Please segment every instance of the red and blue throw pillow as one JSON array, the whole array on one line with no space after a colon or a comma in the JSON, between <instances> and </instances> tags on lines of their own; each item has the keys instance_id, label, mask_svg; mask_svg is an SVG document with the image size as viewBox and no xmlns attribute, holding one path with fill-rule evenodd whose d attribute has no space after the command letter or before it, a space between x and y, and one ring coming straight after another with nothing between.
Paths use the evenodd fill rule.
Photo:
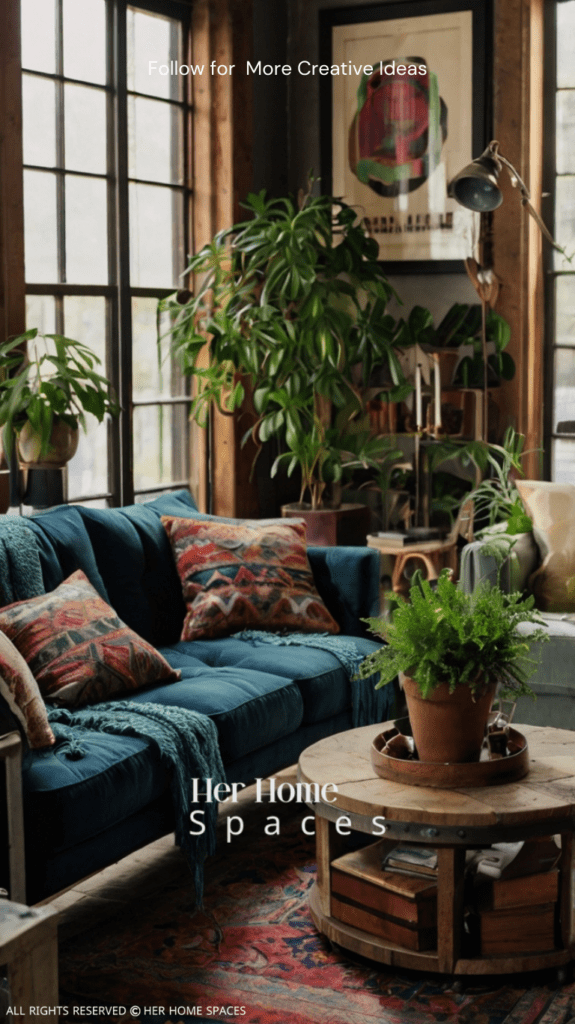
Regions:
<instances>
[{"instance_id":1,"label":"red and blue throw pillow","mask_svg":"<svg viewBox=\"0 0 575 1024\"><path fill-rule=\"evenodd\" d=\"M82 571L78 570L52 592L9 605L0 610L0 628L12 642L26 661L45 700L64 706L78 707L125 695L149 685L178 680L182 673L173 669L156 649L122 622L114 611L99 595Z\"/></svg>"},{"instance_id":2,"label":"red and blue throw pillow","mask_svg":"<svg viewBox=\"0 0 575 1024\"><path fill-rule=\"evenodd\" d=\"M252 628L274 631L285 631L339 633L339 627L317 592L307 556L305 540L305 524L300 520L246 520L235 524L219 521L163 516L162 521L170 540L187 610L181 636L181 640L209 639Z\"/></svg>"}]
</instances>

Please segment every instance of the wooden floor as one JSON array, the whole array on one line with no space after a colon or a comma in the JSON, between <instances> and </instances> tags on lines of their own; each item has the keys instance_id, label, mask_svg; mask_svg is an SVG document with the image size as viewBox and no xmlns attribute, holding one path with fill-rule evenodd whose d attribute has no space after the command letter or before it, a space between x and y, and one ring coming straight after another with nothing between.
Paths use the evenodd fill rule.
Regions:
<instances>
[{"instance_id":1,"label":"wooden floor","mask_svg":"<svg viewBox=\"0 0 575 1024\"><path fill-rule=\"evenodd\" d=\"M189 867L171 834L134 853L108 868L81 882L65 892L44 902L59 912L58 940L63 941L81 933L118 913L123 905L128 911L130 903L147 899L160 890L168 883L179 878L190 879ZM220 819L224 821L227 814L241 814L241 807L255 798L255 785L240 792L237 804L220 806ZM296 765L274 774L275 779L296 782Z\"/></svg>"}]
</instances>

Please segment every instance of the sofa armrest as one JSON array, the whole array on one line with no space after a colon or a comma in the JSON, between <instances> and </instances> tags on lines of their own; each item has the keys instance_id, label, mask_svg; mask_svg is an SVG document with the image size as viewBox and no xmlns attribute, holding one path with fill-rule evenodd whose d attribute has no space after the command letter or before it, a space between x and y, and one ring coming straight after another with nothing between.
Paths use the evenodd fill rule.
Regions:
<instances>
[{"instance_id":1,"label":"sofa armrest","mask_svg":"<svg viewBox=\"0 0 575 1024\"><path fill-rule=\"evenodd\" d=\"M379 611L380 558L377 549L347 546L325 547L309 546L308 555L318 592L345 635L354 636L368 636L367 628L361 619L370 616L377 616Z\"/></svg>"},{"instance_id":2,"label":"sofa armrest","mask_svg":"<svg viewBox=\"0 0 575 1024\"><path fill-rule=\"evenodd\" d=\"M508 593L527 590L530 577L537 565L539 559L538 552L532 533L516 535L509 557L505 559L501 567L499 582L501 589ZM498 567L497 560L486 552L489 543L494 540L495 535L477 540L467 545L462 549L460 563L459 586L466 593L471 593L481 581L487 581L493 585L498 582Z\"/></svg>"}]
</instances>

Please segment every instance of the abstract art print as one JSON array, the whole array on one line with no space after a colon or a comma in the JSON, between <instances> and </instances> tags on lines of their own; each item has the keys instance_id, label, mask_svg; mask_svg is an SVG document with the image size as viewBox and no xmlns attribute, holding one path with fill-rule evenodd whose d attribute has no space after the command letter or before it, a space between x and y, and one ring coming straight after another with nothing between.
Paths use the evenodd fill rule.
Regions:
<instances>
[{"instance_id":1,"label":"abstract art print","mask_svg":"<svg viewBox=\"0 0 575 1024\"><path fill-rule=\"evenodd\" d=\"M447 197L447 182L475 156L479 121L483 121L483 104L474 89L474 63L474 11L470 8L442 11L443 4L418 5L418 16L409 13L412 4L387 4L363 10L361 21L356 13L348 15L355 20L345 22L345 12L337 12L339 24L331 23L331 171L333 195L344 197L365 220L368 231L379 242L379 259L407 264L446 261L461 261L471 254L478 229L477 217Z\"/></svg>"}]
</instances>

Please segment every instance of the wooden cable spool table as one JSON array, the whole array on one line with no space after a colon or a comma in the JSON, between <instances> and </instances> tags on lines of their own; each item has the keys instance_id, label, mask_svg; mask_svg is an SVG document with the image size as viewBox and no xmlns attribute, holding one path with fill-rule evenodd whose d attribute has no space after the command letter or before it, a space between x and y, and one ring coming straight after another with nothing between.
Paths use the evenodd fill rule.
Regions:
<instances>
[{"instance_id":1,"label":"wooden cable spool table","mask_svg":"<svg viewBox=\"0 0 575 1024\"><path fill-rule=\"evenodd\" d=\"M318 742L301 753L297 780L324 788L325 798L309 805L315 812L317 856L317 880L310 895L310 909L317 929L339 946L379 962L395 966L460 975L513 973L553 967L562 971L575 957L575 916L573 904L575 888L575 732L550 728L518 725L529 745L529 773L517 782L473 788L449 789L424 788L379 778L371 764L370 750L373 741L391 722L346 731ZM463 890L466 849L551 835L561 835L557 949L506 956L470 957L463 954ZM437 948L426 951L409 950L337 920L331 913L331 862L346 850L344 815L352 831L373 834L374 843L381 835L381 821L374 826L374 818L385 819L385 839L432 846L438 851L437 892Z\"/></svg>"}]
</instances>

